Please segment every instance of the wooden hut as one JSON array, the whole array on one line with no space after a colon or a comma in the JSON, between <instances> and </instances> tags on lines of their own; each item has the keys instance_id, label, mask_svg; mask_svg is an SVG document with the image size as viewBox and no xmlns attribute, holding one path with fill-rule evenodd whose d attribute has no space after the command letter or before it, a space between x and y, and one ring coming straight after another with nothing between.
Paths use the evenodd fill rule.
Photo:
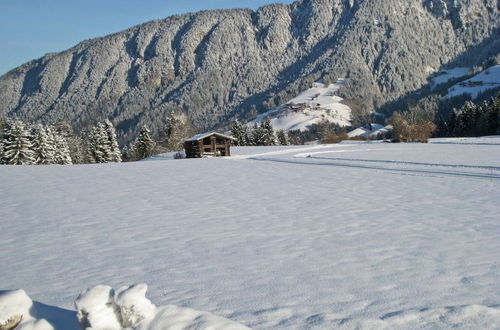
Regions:
<instances>
[{"instance_id":1,"label":"wooden hut","mask_svg":"<svg viewBox=\"0 0 500 330\"><path fill-rule=\"evenodd\" d=\"M236 140L235 138L222 134L214 132L210 132L197 135L185 140L184 145L186 156L186 158L197 158L215 156L230 156L230 146L231 142Z\"/></svg>"}]
</instances>

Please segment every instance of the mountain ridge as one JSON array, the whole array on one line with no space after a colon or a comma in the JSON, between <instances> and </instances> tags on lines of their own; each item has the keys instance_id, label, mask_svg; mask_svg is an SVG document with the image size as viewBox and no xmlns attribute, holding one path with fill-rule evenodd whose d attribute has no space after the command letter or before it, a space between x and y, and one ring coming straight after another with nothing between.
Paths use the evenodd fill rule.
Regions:
<instances>
[{"instance_id":1,"label":"mountain ridge","mask_svg":"<svg viewBox=\"0 0 500 330\"><path fill-rule=\"evenodd\" d=\"M95 121L110 118L117 127L121 142L126 143L132 139L140 125L148 125L156 134L162 129L169 111L184 110L199 130L225 126L234 118L252 119L255 115L273 108L308 88L312 82L321 79L332 82L341 77L347 78L342 97L359 101L367 108L376 108L423 87L431 74L468 51L475 54L461 60L471 67L500 52L500 42L498 36L500 16L499 4L477 0L376 1L372 0L299 0L290 5L278 4L264 6L255 11L244 9L205 11L173 16L144 23L110 35L84 41L63 52L51 53L22 65L0 77L0 113L28 120L54 121L67 119L78 129Z\"/></svg>"}]
</instances>

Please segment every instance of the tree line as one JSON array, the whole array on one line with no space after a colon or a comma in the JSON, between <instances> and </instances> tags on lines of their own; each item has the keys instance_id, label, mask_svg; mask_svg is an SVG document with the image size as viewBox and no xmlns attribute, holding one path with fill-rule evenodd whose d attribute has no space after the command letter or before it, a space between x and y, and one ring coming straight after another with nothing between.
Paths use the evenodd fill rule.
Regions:
<instances>
[{"instance_id":1,"label":"tree line","mask_svg":"<svg viewBox=\"0 0 500 330\"><path fill-rule=\"evenodd\" d=\"M410 142L414 141L419 142L426 142L429 137L461 137L495 135L500 134L500 91L491 96L483 101L479 97L475 104L469 97L462 96L450 100L437 98L427 98L415 103L410 103L405 111L397 112L393 113L389 123L393 125L394 129L392 137L393 141Z\"/></svg>"},{"instance_id":2,"label":"tree line","mask_svg":"<svg viewBox=\"0 0 500 330\"><path fill-rule=\"evenodd\" d=\"M7 165L64 165L85 163L121 162L121 152L118 146L115 129L109 120L92 127L84 139L75 135L70 125L64 121L56 125L44 125L40 123L35 124L25 123L20 120L12 119L0 121L0 164Z\"/></svg>"},{"instance_id":3,"label":"tree line","mask_svg":"<svg viewBox=\"0 0 500 330\"><path fill-rule=\"evenodd\" d=\"M275 132L270 119L267 118L259 123L254 123L252 127L237 121L234 122L231 129L232 135L236 140L234 145L241 146L261 146L284 145L288 145L289 143L287 134L283 129Z\"/></svg>"},{"instance_id":4,"label":"tree line","mask_svg":"<svg viewBox=\"0 0 500 330\"><path fill-rule=\"evenodd\" d=\"M476 136L495 135L500 134L500 92L497 95L481 103L476 104L471 101L466 101L460 108L454 108L450 119L446 127L448 135L457 136Z\"/></svg>"},{"instance_id":5,"label":"tree line","mask_svg":"<svg viewBox=\"0 0 500 330\"><path fill-rule=\"evenodd\" d=\"M167 119L167 125L158 142L153 139L150 130L146 127L142 127L135 142L121 150L118 143L115 128L109 119L88 127L77 135L65 120L55 125L46 125L39 123L33 124L14 119L0 119L0 165L56 165L107 163L138 160L149 157L155 154L171 151L178 151L182 146L182 142L191 132L191 125L185 116L179 113L173 113Z\"/></svg>"}]
</instances>

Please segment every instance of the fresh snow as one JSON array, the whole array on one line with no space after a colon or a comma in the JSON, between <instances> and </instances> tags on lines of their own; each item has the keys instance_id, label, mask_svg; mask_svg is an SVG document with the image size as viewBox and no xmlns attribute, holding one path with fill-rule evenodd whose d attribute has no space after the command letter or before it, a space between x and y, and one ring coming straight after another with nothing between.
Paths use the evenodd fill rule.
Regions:
<instances>
[{"instance_id":1,"label":"fresh snow","mask_svg":"<svg viewBox=\"0 0 500 330\"><path fill-rule=\"evenodd\" d=\"M500 203L500 137L436 139L427 144L399 144L355 141L332 145L232 148L233 157L225 158L166 160L161 159L135 163L56 166L0 166L1 290L23 288L35 302L29 310L36 323L44 319L56 329L78 329L74 302L80 293L101 284L109 285L87 309L102 311L102 301L128 307L128 318L132 324L144 316L138 324L146 329L162 329L162 323L175 327L208 328L214 314L224 318L222 322L236 322L255 329L327 329L420 328L497 329L500 325ZM139 281L149 284L148 300L156 306L153 315L144 297L145 286L128 287ZM132 309L130 303L137 300L147 308ZM194 319L200 322L198 327L192 326Z\"/></svg>"},{"instance_id":2,"label":"fresh snow","mask_svg":"<svg viewBox=\"0 0 500 330\"><path fill-rule=\"evenodd\" d=\"M305 91L285 104L260 115L254 120L249 123L249 125L260 122L266 118L270 118L273 126L276 130L282 129L286 131L293 130L307 130L312 124L316 124L323 120L336 123L342 126L350 126L350 115L351 111L349 107L342 103L343 99L335 95L344 84L344 79L339 79L337 83L326 86L318 82L314 83L312 88Z\"/></svg>"},{"instance_id":3,"label":"fresh snow","mask_svg":"<svg viewBox=\"0 0 500 330\"><path fill-rule=\"evenodd\" d=\"M500 65L496 65L489 68L479 73L471 78L456 84L451 87L448 91L448 97L452 97L459 96L463 94L469 94L472 99L478 98L479 94L491 89L500 88Z\"/></svg>"}]
</instances>

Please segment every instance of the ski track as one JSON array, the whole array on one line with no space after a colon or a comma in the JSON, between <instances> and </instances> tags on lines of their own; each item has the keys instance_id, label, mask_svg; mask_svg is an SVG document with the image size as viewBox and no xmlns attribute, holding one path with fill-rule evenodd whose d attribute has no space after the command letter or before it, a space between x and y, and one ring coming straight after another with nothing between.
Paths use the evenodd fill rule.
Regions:
<instances>
[{"instance_id":1,"label":"ski track","mask_svg":"<svg viewBox=\"0 0 500 330\"><path fill-rule=\"evenodd\" d=\"M442 170L430 170L407 167L398 167L400 168L385 166L368 166L360 164L360 162L369 162L386 163L382 161L371 160L335 159L340 161L343 160L347 162L315 162L287 160L268 158L248 158L257 161L277 162L301 165L332 166L356 168L364 169L377 170L402 172L421 173L437 174L457 176L477 178L481 178L500 179L500 174L486 173L477 173L460 171ZM470 166L469 168L482 169L486 168L497 171L499 170L495 167L480 166L476 167ZM447 166L443 164L433 164L429 165L423 164L419 164L419 165L432 166L437 166L446 168ZM333 160L328 158L308 157L308 159L319 160ZM416 163L395 162L395 164L404 165L417 165ZM465 168L468 166L462 165L455 165L449 167L461 167ZM391 164L391 162L387 162L387 163Z\"/></svg>"}]
</instances>

